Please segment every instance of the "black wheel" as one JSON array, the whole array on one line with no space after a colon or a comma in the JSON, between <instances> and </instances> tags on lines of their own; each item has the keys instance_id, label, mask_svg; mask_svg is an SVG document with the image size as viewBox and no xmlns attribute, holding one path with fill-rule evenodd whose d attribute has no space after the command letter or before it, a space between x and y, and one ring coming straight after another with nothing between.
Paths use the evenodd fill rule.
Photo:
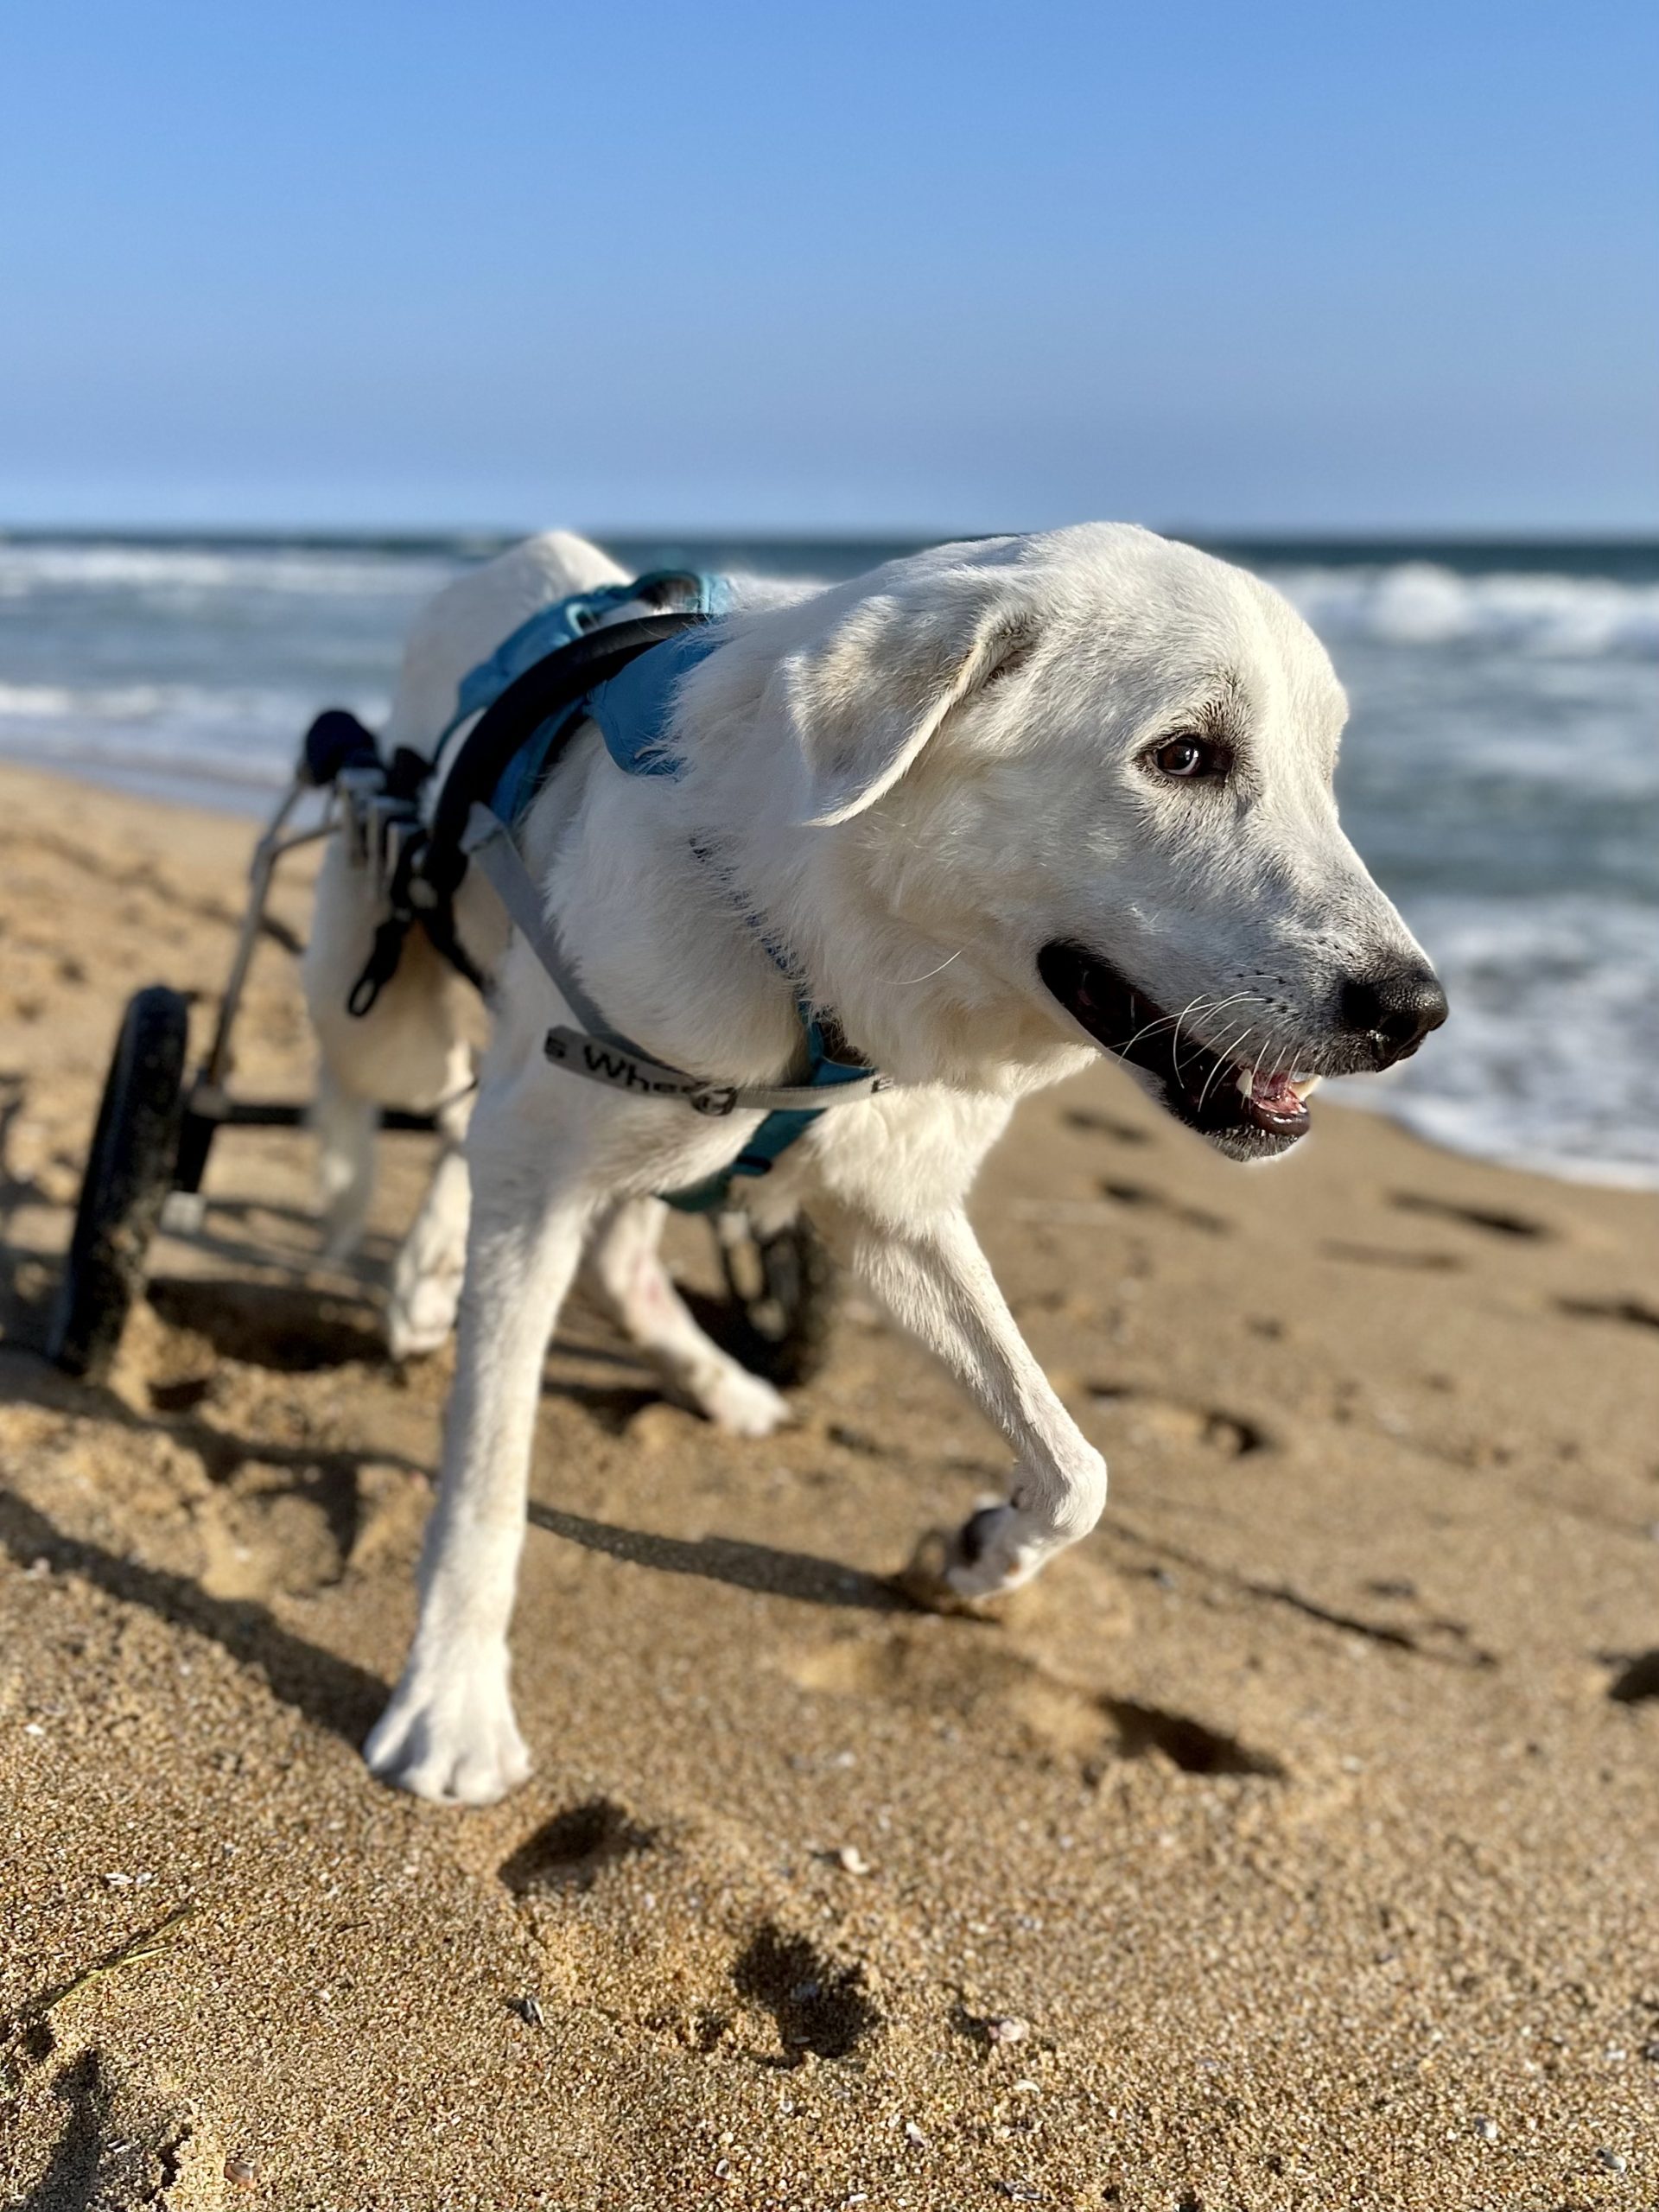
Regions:
<instances>
[{"instance_id":1,"label":"black wheel","mask_svg":"<svg viewBox=\"0 0 1659 2212\"><path fill-rule=\"evenodd\" d=\"M834 1315L836 1283L835 1266L819 1238L803 1218L769 1236L760 1235L743 1213L733 1211L719 1217L716 1227L724 1277L746 1340L738 1350L746 1364L783 1389L809 1382L824 1364Z\"/></svg>"},{"instance_id":2,"label":"black wheel","mask_svg":"<svg viewBox=\"0 0 1659 2212\"><path fill-rule=\"evenodd\" d=\"M172 1182L179 1145L188 1026L188 1002L182 995L162 986L136 993L125 1009L99 1108L48 1345L48 1356L68 1374L102 1380L114 1358L132 1302L142 1288L148 1250Z\"/></svg>"}]
</instances>

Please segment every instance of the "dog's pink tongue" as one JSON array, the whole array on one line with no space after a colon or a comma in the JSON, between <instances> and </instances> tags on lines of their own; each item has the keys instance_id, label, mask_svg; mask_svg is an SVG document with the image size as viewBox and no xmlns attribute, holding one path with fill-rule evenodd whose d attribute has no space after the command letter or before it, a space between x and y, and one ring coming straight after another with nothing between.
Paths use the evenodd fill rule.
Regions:
<instances>
[{"instance_id":1,"label":"dog's pink tongue","mask_svg":"<svg viewBox=\"0 0 1659 2212\"><path fill-rule=\"evenodd\" d=\"M1301 1102L1287 1074L1268 1077L1258 1075L1252 1079L1251 1096L1255 1103L1276 1114L1294 1114L1300 1109Z\"/></svg>"}]
</instances>

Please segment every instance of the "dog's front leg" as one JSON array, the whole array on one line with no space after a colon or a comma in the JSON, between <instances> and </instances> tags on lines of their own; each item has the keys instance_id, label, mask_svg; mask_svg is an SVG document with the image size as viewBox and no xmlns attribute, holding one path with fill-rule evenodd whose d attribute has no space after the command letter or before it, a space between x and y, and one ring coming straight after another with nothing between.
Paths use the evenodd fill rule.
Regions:
<instances>
[{"instance_id":1,"label":"dog's front leg","mask_svg":"<svg viewBox=\"0 0 1659 2212\"><path fill-rule=\"evenodd\" d=\"M948 1368L1006 1437L1018 1457L1007 1503L977 1510L956 1535L944 1566L945 1580L960 1597L995 1595L1029 1579L1051 1556L1092 1530L1105 1503L1106 1462L1078 1431L1022 1338L963 1212L952 1209L897 1224L888 1217L844 1222L840 1243L849 1229L851 1262L896 1319Z\"/></svg>"},{"instance_id":2,"label":"dog's front leg","mask_svg":"<svg viewBox=\"0 0 1659 2212\"><path fill-rule=\"evenodd\" d=\"M507 1633L524 1529L528 1475L543 1358L559 1306L577 1267L591 1206L563 1170L544 1120L516 1110L511 1098L480 1103L468 1144L474 1191L458 1336L456 1376L447 1418L442 1481L423 1556L419 1618L405 1669L387 1710L365 1744L367 1763L378 1776L426 1798L471 1805L493 1802L526 1778L531 1764L515 1721L509 1690Z\"/></svg>"}]
</instances>

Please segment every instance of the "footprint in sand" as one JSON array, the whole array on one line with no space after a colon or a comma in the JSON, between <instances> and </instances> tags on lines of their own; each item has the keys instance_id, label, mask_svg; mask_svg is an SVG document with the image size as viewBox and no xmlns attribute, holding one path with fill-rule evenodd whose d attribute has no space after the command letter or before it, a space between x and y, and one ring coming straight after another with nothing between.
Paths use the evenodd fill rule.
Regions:
<instances>
[{"instance_id":1,"label":"footprint in sand","mask_svg":"<svg viewBox=\"0 0 1659 2212\"><path fill-rule=\"evenodd\" d=\"M1095 1382L1088 1385L1087 1396L1096 1411L1108 1415L1122 1414L1129 1424L1128 1433L1132 1441L1142 1441L1147 1435L1176 1443L1200 1445L1224 1457L1240 1458L1270 1446L1274 1440L1262 1426L1230 1410L1166 1399L1119 1382Z\"/></svg>"},{"instance_id":2,"label":"footprint in sand","mask_svg":"<svg viewBox=\"0 0 1659 2212\"><path fill-rule=\"evenodd\" d=\"M1102 1699L1101 1707L1117 1729L1116 1754L1126 1758L1160 1754L1184 1773L1199 1776L1247 1776L1283 1780L1287 1773L1283 1763L1272 1755L1249 1747L1236 1737L1213 1729L1187 1715L1128 1700Z\"/></svg>"},{"instance_id":3,"label":"footprint in sand","mask_svg":"<svg viewBox=\"0 0 1659 2212\"><path fill-rule=\"evenodd\" d=\"M1433 1250L1426 1251L1331 1240L1325 1242L1321 1248L1325 1256L1353 1264L1406 1271L1448 1272L1461 1269L1467 1263L1457 1255Z\"/></svg>"},{"instance_id":4,"label":"footprint in sand","mask_svg":"<svg viewBox=\"0 0 1659 2212\"><path fill-rule=\"evenodd\" d=\"M770 2012L785 2053L798 2056L807 2052L831 2060L849 2056L880 2023L881 2018L867 1989L862 1966L837 1966L805 1938L766 1922L757 1931L734 1963L732 1977L735 1991Z\"/></svg>"},{"instance_id":5,"label":"footprint in sand","mask_svg":"<svg viewBox=\"0 0 1659 2212\"><path fill-rule=\"evenodd\" d=\"M1605 1299L1559 1298L1554 1301L1557 1311L1574 1318L1609 1322L1650 1331L1659 1331L1659 1307L1637 1297L1615 1297Z\"/></svg>"},{"instance_id":6,"label":"footprint in sand","mask_svg":"<svg viewBox=\"0 0 1659 2212\"><path fill-rule=\"evenodd\" d=\"M1607 1695L1617 1703L1635 1704L1659 1699L1659 1647L1633 1656L1605 1657L1603 1663L1613 1665L1617 1670L1608 1686Z\"/></svg>"},{"instance_id":7,"label":"footprint in sand","mask_svg":"<svg viewBox=\"0 0 1659 2212\"><path fill-rule=\"evenodd\" d=\"M543 1825L521 1844L499 1867L499 1878L517 1895L559 1887L591 1888L606 1866L653 1849L658 1842L658 1832L635 1821L620 1804L600 1797L567 1809Z\"/></svg>"},{"instance_id":8,"label":"footprint in sand","mask_svg":"<svg viewBox=\"0 0 1659 2212\"><path fill-rule=\"evenodd\" d=\"M1117 1142L1137 1146L1149 1145L1154 1141L1149 1132L1130 1122L1121 1120L1093 1109L1073 1109L1065 1110L1061 1118L1068 1127L1085 1134L1107 1135Z\"/></svg>"},{"instance_id":9,"label":"footprint in sand","mask_svg":"<svg viewBox=\"0 0 1659 2212\"><path fill-rule=\"evenodd\" d=\"M523 1840L498 1869L542 1953L541 2011L556 2003L597 2005L707 2056L716 2051L769 2066L849 2058L883 2022L871 1970L863 1959L838 1954L804 1931L813 1904L800 1885L778 1869L776 1849L731 1821L649 1820L617 1800L597 1797L560 1812Z\"/></svg>"},{"instance_id":10,"label":"footprint in sand","mask_svg":"<svg viewBox=\"0 0 1659 2212\"><path fill-rule=\"evenodd\" d=\"M178 1277L156 1280L147 1292L149 1305L168 1328L203 1338L220 1357L278 1373L308 1374L355 1364L385 1369L391 1360L368 1301L325 1294L305 1285Z\"/></svg>"},{"instance_id":11,"label":"footprint in sand","mask_svg":"<svg viewBox=\"0 0 1659 2212\"><path fill-rule=\"evenodd\" d=\"M1491 1235L1517 1240L1543 1240L1555 1233L1544 1224L1510 1211L1466 1205L1412 1192L1390 1192L1388 1201L1395 1209L1446 1221Z\"/></svg>"},{"instance_id":12,"label":"footprint in sand","mask_svg":"<svg viewBox=\"0 0 1659 2212\"><path fill-rule=\"evenodd\" d=\"M100 2047L85 2049L53 2073L25 2076L11 2107L16 2178L35 2165L21 2195L6 2202L38 2208L97 2206L103 2212L136 2212L142 2207L173 2212L221 2203L226 2155L190 2102L172 2086L164 2087ZM29 2155L40 2145L39 2164Z\"/></svg>"},{"instance_id":13,"label":"footprint in sand","mask_svg":"<svg viewBox=\"0 0 1659 2212\"><path fill-rule=\"evenodd\" d=\"M1085 1780L1097 1781L1115 1762L1150 1759L1189 1776L1287 1778L1282 1760L1191 1715L1143 1701L1095 1692L1068 1682L1035 1659L987 1641L923 1630L841 1639L798 1656L787 1671L800 1687L811 1692L879 1699L991 1734L1013 1732L1046 1758L1076 1762Z\"/></svg>"},{"instance_id":14,"label":"footprint in sand","mask_svg":"<svg viewBox=\"0 0 1659 2212\"><path fill-rule=\"evenodd\" d=\"M1103 1195L1117 1205L1150 1213L1211 1235L1230 1234L1232 1224L1223 1217L1172 1198L1154 1186L1122 1180L1103 1180L1098 1185Z\"/></svg>"}]
</instances>

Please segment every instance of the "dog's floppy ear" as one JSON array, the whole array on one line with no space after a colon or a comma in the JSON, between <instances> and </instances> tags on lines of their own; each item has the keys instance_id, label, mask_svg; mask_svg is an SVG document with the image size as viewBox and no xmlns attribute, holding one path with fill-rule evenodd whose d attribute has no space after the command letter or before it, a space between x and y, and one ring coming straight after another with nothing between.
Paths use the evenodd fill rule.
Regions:
<instances>
[{"instance_id":1,"label":"dog's floppy ear","mask_svg":"<svg viewBox=\"0 0 1659 2212\"><path fill-rule=\"evenodd\" d=\"M953 603L918 605L888 594L863 600L826 636L781 662L773 679L804 771L805 800L798 817L805 826L828 826L845 821L873 804L899 781L951 711L1025 658L1036 640L1036 615L1024 606L978 593Z\"/></svg>"}]
</instances>

